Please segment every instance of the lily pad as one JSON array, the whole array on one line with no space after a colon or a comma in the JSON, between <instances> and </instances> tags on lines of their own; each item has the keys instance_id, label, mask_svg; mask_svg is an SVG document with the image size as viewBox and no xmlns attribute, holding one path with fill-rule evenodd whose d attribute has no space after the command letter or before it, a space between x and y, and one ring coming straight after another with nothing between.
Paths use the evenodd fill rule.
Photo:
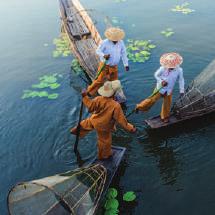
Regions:
<instances>
[{"instance_id":1,"label":"lily pad","mask_svg":"<svg viewBox=\"0 0 215 215\"><path fill-rule=\"evenodd\" d=\"M115 210L118 209L119 205L119 203L117 199L108 199L105 204L104 206L106 210L113 209Z\"/></svg>"},{"instance_id":2,"label":"lily pad","mask_svg":"<svg viewBox=\"0 0 215 215\"><path fill-rule=\"evenodd\" d=\"M130 192L126 192L123 196L123 200L129 202L134 201L136 198L136 196L134 192L132 191L128 191Z\"/></svg>"},{"instance_id":3,"label":"lily pad","mask_svg":"<svg viewBox=\"0 0 215 215\"><path fill-rule=\"evenodd\" d=\"M107 198L109 199L116 198L118 194L118 191L114 188L109 188L107 194Z\"/></svg>"},{"instance_id":4,"label":"lily pad","mask_svg":"<svg viewBox=\"0 0 215 215\"><path fill-rule=\"evenodd\" d=\"M119 3L126 2L128 0L113 0L117 3Z\"/></svg>"},{"instance_id":5,"label":"lily pad","mask_svg":"<svg viewBox=\"0 0 215 215\"><path fill-rule=\"evenodd\" d=\"M48 99L54 99L58 98L58 94L56 93L52 94L50 94L48 95Z\"/></svg>"},{"instance_id":6,"label":"lily pad","mask_svg":"<svg viewBox=\"0 0 215 215\"><path fill-rule=\"evenodd\" d=\"M131 61L140 63L144 63L146 61L150 59L151 52L151 48L152 49L156 48L156 45L152 44L150 40L138 40L128 39L127 42L128 42L127 47L128 57Z\"/></svg>"},{"instance_id":7,"label":"lily pad","mask_svg":"<svg viewBox=\"0 0 215 215\"><path fill-rule=\"evenodd\" d=\"M78 75L84 72L84 71L80 65L78 60L77 59L73 59L72 64L71 62L71 67L72 69L75 73L76 74Z\"/></svg>"},{"instance_id":8,"label":"lily pad","mask_svg":"<svg viewBox=\"0 0 215 215\"><path fill-rule=\"evenodd\" d=\"M195 11L195 10L188 8L189 5L191 5L187 2L184 3L180 5L176 5L173 9L172 7L171 11L176 12L181 12L183 14L189 14Z\"/></svg>"},{"instance_id":9,"label":"lily pad","mask_svg":"<svg viewBox=\"0 0 215 215\"><path fill-rule=\"evenodd\" d=\"M104 214L105 215L118 215L119 210L115 209L108 209L110 210L106 210Z\"/></svg>"},{"instance_id":10,"label":"lily pad","mask_svg":"<svg viewBox=\"0 0 215 215\"><path fill-rule=\"evenodd\" d=\"M165 30L161 31L161 34L165 36L165 37L169 37L173 35L174 33L173 29L172 28L168 28Z\"/></svg>"},{"instance_id":11,"label":"lily pad","mask_svg":"<svg viewBox=\"0 0 215 215\"><path fill-rule=\"evenodd\" d=\"M55 38L53 41L53 43L56 47L56 48L53 52L53 56L54 58L59 57L66 57L70 55L71 55L70 44L68 39L66 35L67 34L62 34L59 38Z\"/></svg>"}]
</instances>

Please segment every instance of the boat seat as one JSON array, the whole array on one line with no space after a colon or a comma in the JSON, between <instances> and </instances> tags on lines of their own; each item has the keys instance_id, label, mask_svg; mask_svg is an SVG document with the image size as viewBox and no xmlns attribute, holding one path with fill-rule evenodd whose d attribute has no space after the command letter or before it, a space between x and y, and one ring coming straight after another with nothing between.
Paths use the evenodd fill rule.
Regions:
<instances>
[{"instance_id":1,"label":"boat seat","mask_svg":"<svg viewBox=\"0 0 215 215\"><path fill-rule=\"evenodd\" d=\"M84 21L83 20L83 19L78 11L75 7L70 6L66 11L69 30L70 30L71 34L74 38L79 40L83 38L81 37L87 36L91 34Z\"/></svg>"}]
</instances>

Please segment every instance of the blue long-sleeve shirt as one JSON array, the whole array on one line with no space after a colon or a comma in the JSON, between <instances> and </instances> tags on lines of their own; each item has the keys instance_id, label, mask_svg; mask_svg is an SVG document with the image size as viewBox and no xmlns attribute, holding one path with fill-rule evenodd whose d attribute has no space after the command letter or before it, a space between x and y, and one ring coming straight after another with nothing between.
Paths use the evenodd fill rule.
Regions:
<instances>
[{"instance_id":1,"label":"blue long-sleeve shirt","mask_svg":"<svg viewBox=\"0 0 215 215\"><path fill-rule=\"evenodd\" d=\"M121 40L119 41L115 44L111 41L107 39L104 39L99 46L96 51L97 55L100 57L100 61L104 62L104 55L108 55L109 53L110 57L108 61L107 60L107 65L114 66L119 64L121 57L123 62L123 63L125 67L128 66L128 61L126 49L124 42Z\"/></svg>"}]
</instances>

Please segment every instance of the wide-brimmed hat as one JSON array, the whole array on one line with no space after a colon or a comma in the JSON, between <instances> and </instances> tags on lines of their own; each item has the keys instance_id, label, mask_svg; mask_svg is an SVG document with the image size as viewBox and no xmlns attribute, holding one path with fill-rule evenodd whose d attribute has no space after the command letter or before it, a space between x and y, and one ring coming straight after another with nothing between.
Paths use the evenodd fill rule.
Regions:
<instances>
[{"instance_id":1,"label":"wide-brimmed hat","mask_svg":"<svg viewBox=\"0 0 215 215\"><path fill-rule=\"evenodd\" d=\"M110 97L114 95L116 92L122 88L121 84L119 80L114 80L116 81L106 81L103 86L98 89L98 93L102 96L106 97Z\"/></svg>"},{"instance_id":2,"label":"wide-brimmed hat","mask_svg":"<svg viewBox=\"0 0 215 215\"><path fill-rule=\"evenodd\" d=\"M162 55L160 59L160 63L163 67L168 68L175 68L183 63L183 59L182 56L181 56L177 53L166 53Z\"/></svg>"},{"instance_id":3,"label":"wide-brimmed hat","mask_svg":"<svg viewBox=\"0 0 215 215\"><path fill-rule=\"evenodd\" d=\"M122 40L125 36L125 33L122 29L114 27L113 27L106 29L105 33L104 33L106 38L112 41L118 41Z\"/></svg>"}]
</instances>

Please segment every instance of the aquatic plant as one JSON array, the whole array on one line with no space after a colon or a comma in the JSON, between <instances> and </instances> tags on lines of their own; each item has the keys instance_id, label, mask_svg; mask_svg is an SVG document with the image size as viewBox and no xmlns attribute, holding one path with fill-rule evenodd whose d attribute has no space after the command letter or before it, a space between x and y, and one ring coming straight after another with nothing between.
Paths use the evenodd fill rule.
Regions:
<instances>
[{"instance_id":1,"label":"aquatic plant","mask_svg":"<svg viewBox=\"0 0 215 215\"><path fill-rule=\"evenodd\" d=\"M116 198L118 194L118 191L114 188L109 188L106 196L106 200L104 205L105 211L104 215L117 215L119 212L118 207L119 209L119 203L117 199ZM130 202L135 200L136 198L136 196L134 192L132 191L128 191L130 192L126 192L123 196L123 200L127 202Z\"/></svg>"},{"instance_id":2,"label":"aquatic plant","mask_svg":"<svg viewBox=\"0 0 215 215\"><path fill-rule=\"evenodd\" d=\"M184 14L189 14L195 11L195 10L188 8L189 5L191 5L187 2L184 3L180 5L176 5L175 8L172 8L171 11L176 12L180 12Z\"/></svg>"},{"instance_id":3,"label":"aquatic plant","mask_svg":"<svg viewBox=\"0 0 215 215\"><path fill-rule=\"evenodd\" d=\"M62 76L62 75L55 73L56 74L49 75L45 75L39 78L39 81L41 81L37 84L33 84L31 87L34 89L41 89L48 88L52 90L56 89L60 87L60 84L56 82L59 80L56 78L61 78ZM27 90L26 90L24 90L23 93L22 99L33 98L38 97L43 98L41 97L46 97L49 99L55 99L59 96L58 95L57 93L52 93L50 94L46 91Z\"/></svg>"},{"instance_id":4,"label":"aquatic plant","mask_svg":"<svg viewBox=\"0 0 215 215\"><path fill-rule=\"evenodd\" d=\"M143 63L148 60L150 59L151 51L151 49L153 49L157 46L153 44L152 44L150 40L138 40L128 39L127 42L128 42L127 46L128 58L134 62Z\"/></svg>"},{"instance_id":5,"label":"aquatic plant","mask_svg":"<svg viewBox=\"0 0 215 215\"><path fill-rule=\"evenodd\" d=\"M53 41L53 43L56 47L56 48L53 52L53 57L66 57L70 55L71 55L71 53L69 41L66 35L64 34L62 34L59 38L55 38Z\"/></svg>"},{"instance_id":6,"label":"aquatic plant","mask_svg":"<svg viewBox=\"0 0 215 215\"><path fill-rule=\"evenodd\" d=\"M169 37L173 35L174 33L173 29L172 28L168 28L165 30L161 31L161 34L165 36L165 37Z\"/></svg>"},{"instance_id":7,"label":"aquatic plant","mask_svg":"<svg viewBox=\"0 0 215 215\"><path fill-rule=\"evenodd\" d=\"M116 25L123 24L123 21L119 20L119 18L117 17L112 17L111 21L113 25Z\"/></svg>"},{"instance_id":8,"label":"aquatic plant","mask_svg":"<svg viewBox=\"0 0 215 215\"><path fill-rule=\"evenodd\" d=\"M135 200L136 198L136 196L134 192L132 191L128 191L130 192L126 192L123 196L123 200L127 202L130 202Z\"/></svg>"},{"instance_id":9,"label":"aquatic plant","mask_svg":"<svg viewBox=\"0 0 215 215\"><path fill-rule=\"evenodd\" d=\"M78 60L77 59L73 59L71 65L71 67L74 72L74 73L78 75L83 73L84 71L81 66Z\"/></svg>"},{"instance_id":10,"label":"aquatic plant","mask_svg":"<svg viewBox=\"0 0 215 215\"><path fill-rule=\"evenodd\" d=\"M128 0L113 0L117 3L119 3L126 2Z\"/></svg>"}]
</instances>

